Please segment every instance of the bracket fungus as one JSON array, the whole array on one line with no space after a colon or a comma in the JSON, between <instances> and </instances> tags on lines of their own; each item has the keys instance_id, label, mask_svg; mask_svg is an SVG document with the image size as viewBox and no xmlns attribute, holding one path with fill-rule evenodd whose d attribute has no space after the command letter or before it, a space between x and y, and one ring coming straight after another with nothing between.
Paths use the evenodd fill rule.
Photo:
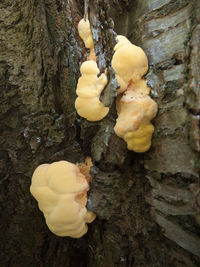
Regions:
<instances>
[{"instance_id":1,"label":"bracket fungus","mask_svg":"<svg viewBox=\"0 0 200 267\"><path fill-rule=\"evenodd\" d=\"M32 176L32 183L30 189L31 193L38 202L39 209L43 212L47 225L54 234L60 236L69 236L75 238L79 238L87 232L88 228L86 223L90 223L95 219L96 215L86 209L87 196L87 192L89 189L88 181L90 164L82 164L79 166L66 161L59 161L51 164L43 164L37 167Z\"/></svg>"},{"instance_id":2,"label":"bracket fungus","mask_svg":"<svg viewBox=\"0 0 200 267\"><path fill-rule=\"evenodd\" d=\"M98 121L102 119L106 116L109 111L109 108L104 106L102 102L100 102L99 98L102 91L107 83L107 79L106 74L102 73L99 78L97 75L99 74L99 70L95 61L89 60L90 61L85 61L81 66L80 71L82 75L79 79L78 82L76 92L78 96L76 99L75 103L75 107L77 111L77 112L80 116L85 118L90 121Z\"/></svg>"},{"instance_id":3,"label":"bracket fungus","mask_svg":"<svg viewBox=\"0 0 200 267\"><path fill-rule=\"evenodd\" d=\"M148 96L150 95L145 95L139 94L131 90L129 90L125 92L121 98L117 103L117 110L119 115L117 119L117 122L114 128L114 129L118 136L123 137L127 132L134 131L138 129L142 123L145 124L149 122L152 118L154 118L157 112L157 104Z\"/></svg>"},{"instance_id":4,"label":"bracket fungus","mask_svg":"<svg viewBox=\"0 0 200 267\"><path fill-rule=\"evenodd\" d=\"M134 131L127 132L124 136L124 140L127 142L127 146L129 150L132 150L138 153L147 151L150 147L151 145L151 141L152 135L154 131L154 127L150 122L148 123L142 123L138 129Z\"/></svg>"},{"instance_id":5,"label":"bracket fungus","mask_svg":"<svg viewBox=\"0 0 200 267\"><path fill-rule=\"evenodd\" d=\"M109 108L104 106L100 100L100 96L107 83L107 78L105 73L103 73L98 77L100 71L98 67L96 62L96 58L94 50L94 46L89 21L82 19L78 25L78 31L80 36L84 42L86 47L90 49L90 54L87 61L83 62L80 68L81 76L78 81L76 92L77 96L75 103L75 107L79 115L89 121L98 121L104 118L109 112Z\"/></svg>"},{"instance_id":6,"label":"bracket fungus","mask_svg":"<svg viewBox=\"0 0 200 267\"><path fill-rule=\"evenodd\" d=\"M145 79L143 77L146 73L148 69L148 61L147 57L144 52L140 47L133 45L125 36L118 35L117 38L118 42L114 48L115 53L114 54L111 62L112 66L115 71L117 80L120 86L118 90L118 94L119 94L130 88L137 91L148 95L151 89L147 87Z\"/></svg>"},{"instance_id":7,"label":"bracket fungus","mask_svg":"<svg viewBox=\"0 0 200 267\"><path fill-rule=\"evenodd\" d=\"M148 69L148 60L144 51L139 47L133 44L124 36L118 34L117 38L118 42L114 48L114 54L111 63L113 69L114 69L119 86L117 101L117 108L118 116L114 130L116 134L127 142L128 149L137 152L145 152L151 147L151 140L154 129L153 125L149 122L156 116L157 110L157 105L149 96L150 90L144 77ZM89 21L82 19L78 25L79 36L83 39L86 47L90 49L90 53L89 60L83 62L80 69L82 76L79 78L76 91L78 97L75 102L75 107L79 115L90 121L97 121L102 119L109 113L109 108L104 106L102 102L99 99L102 91L107 83L107 76L103 73L98 77L100 71L97 66L91 30Z\"/></svg>"},{"instance_id":8,"label":"bracket fungus","mask_svg":"<svg viewBox=\"0 0 200 267\"><path fill-rule=\"evenodd\" d=\"M117 80L120 86L118 90L117 108L118 116L114 130L116 134L127 142L128 149L137 152L145 152L151 147L151 139L154 129L153 125L149 122L156 116L157 110L157 105L154 100L152 100L148 94L150 93L150 89L147 85L144 76L148 69L148 60L143 50L139 47L132 44L126 37L120 35L116 37L118 41L114 48L115 52L111 63L116 75Z\"/></svg>"},{"instance_id":9,"label":"bracket fungus","mask_svg":"<svg viewBox=\"0 0 200 267\"><path fill-rule=\"evenodd\" d=\"M79 35L83 41L85 45L86 48L90 49L90 54L88 59L90 60L94 60L95 62L96 58L94 48L94 44L91 30L90 25L90 23L88 19L83 19L85 18L81 19L79 23L78 24L78 31Z\"/></svg>"}]
</instances>

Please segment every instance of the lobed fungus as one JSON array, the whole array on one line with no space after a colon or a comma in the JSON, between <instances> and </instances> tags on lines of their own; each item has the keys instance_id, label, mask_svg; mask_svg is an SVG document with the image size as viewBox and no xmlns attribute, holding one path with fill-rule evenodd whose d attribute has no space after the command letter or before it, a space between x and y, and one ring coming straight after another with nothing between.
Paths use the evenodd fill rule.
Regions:
<instances>
[{"instance_id":1,"label":"lobed fungus","mask_svg":"<svg viewBox=\"0 0 200 267\"><path fill-rule=\"evenodd\" d=\"M114 48L115 53L114 53L111 64L116 74L116 77L120 87L118 90L118 94L119 94L130 88L133 90L146 94L149 94L150 88L147 87L145 79L143 77L146 73L148 69L148 60L143 50L139 47L134 45L124 36L118 35L117 38L118 42Z\"/></svg>"},{"instance_id":2,"label":"lobed fungus","mask_svg":"<svg viewBox=\"0 0 200 267\"><path fill-rule=\"evenodd\" d=\"M89 176L89 172L90 166L82 164L80 168L76 165L66 161L60 161L49 164L43 164L36 168L32 177L32 183L30 189L31 193L38 202L39 209L43 212L47 225L53 233L59 236L69 236L75 238L79 238L87 232L88 228L86 223L90 223L95 219L96 215L86 209L87 195L87 191L89 190L89 186L86 177ZM82 174L81 169L85 169Z\"/></svg>"},{"instance_id":3,"label":"lobed fungus","mask_svg":"<svg viewBox=\"0 0 200 267\"><path fill-rule=\"evenodd\" d=\"M146 124L155 117L155 116L157 112L157 104L147 95L140 94L132 90L129 90L125 92L121 98L117 103L118 119L117 117L115 128L114 126L115 133L119 136L123 138L126 133L131 131L135 131L139 128L141 124Z\"/></svg>"},{"instance_id":4,"label":"lobed fungus","mask_svg":"<svg viewBox=\"0 0 200 267\"><path fill-rule=\"evenodd\" d=\"M85 118L90 121L98 121L102 119L108 114L109 110L109 108L104 106L102 102L101 103L99 99L101 93L105 86L107 82L107 78L105 74L104 73L102 74L98 77L97 75L99 74L99 70L95 61L89 60L90 61L85 61L81 66L80 71L82 75L81 76L78 81L76 92L78 96L75 102L75 107L77 111L77 112L81 117Z\"/></svg>"},{"instance_id":5,"label":"lobed fungus","mask_svg":"<svg viewBox=\"0 0 200 267\"><path fill-rule=\"evenodd\" d=\"M100 71L98 67L96 62L96 58L94 50L94 46L93 42L92 35L90 28L90 24L88 20L82 19L78 25L78 31L80 36L83 40L87 49L88 47L90 50L89 60L83 62L80 68L81 76L78 81L76 90L77 98L75 102L75 107L79 115L89 121L98 121L104 118L109 112L109 108L104 106L102 102L99 100L102 91L107 83L107 78L104 72L98 77Z\"/></svg>"},{"instance_id":6,"label":"lobed fungus","mask_svg":"<svg viewBox=\"0 0 200 267\"><path fill-rule=\"evenodd\" d=\"M120 35L117 36L118 42L114 48L115 52L111 63L116 75L117 80L120 86L118 90L117 108L118 116L114 130L116 134L127 142L128 149L137 152L145 152L151 147L151 139L154 129L153 125L149 122L156 116L157 110L157 104L149 97L150 89L147 85L144 76L148 69L148 60L143 50L139 47L132 44L126 37Z\"/></svg>"},{"instance_id":7,"label":"lobed fungus","mask_svg":"<svg viewBox=\"0 0 200 267\"><path fill-rule=\"evenodd\" d=\"M128 149L138 152L145 152L151 147L151 139L154 129L153 125L150 122L155 116L157 112L157 104L149 97L150 89L147 85L146 81L144 77L148 69L148 60L142 48L134 45L125 37L119 34L117 37L118 42L114 48L115 53L114 53L111 64L115 72L117 80L120 86L118 90L117 105L118 116L114 130L116 134L127 142ZM79 78L76 91L78 97L75 102L75 107L79 115L90 121L97 121L102 119L109 113L109 108L104 106L100 100L100 95L107 82L106 76L104 73L98 78L99 70L96 63L96 58L94 52L94 45L89 21L82 19L78 25L79 36L83 39L86 47L90 49L90 55L88 60L82 64L80 69L82 76Z\"/></svg>"},{"instance_id":8,"label":"lobed fungus","mask_svg":"<svg viewBox=\"0 0 200 267\"><path fill-rule=\"evenodd\" d=\"M85 45L86 48L90 49L90 52L89 59L94 60L96 60L96 56L95 55L93 39L91 30L90 25L90 23L88 19L81 19L79 23L78 24L78 31L79 35L83 41Z\"/></svg>"},{"instance_id":9,"label":"lobed fungus","mask_svg":"<svg viewBox=\"0 0 200 267\"><path fill-rule=\"evenodd\" d=\"M152 135L154 131L154 127L150 122L148 123L142 123L138 129L134 131L127 132L124 136L124 140L127 142L127 146L129 150L132 150L138 153L144 152L148 150L149 149L151 145L151 141Z\"/></svg>"}]
</instances>

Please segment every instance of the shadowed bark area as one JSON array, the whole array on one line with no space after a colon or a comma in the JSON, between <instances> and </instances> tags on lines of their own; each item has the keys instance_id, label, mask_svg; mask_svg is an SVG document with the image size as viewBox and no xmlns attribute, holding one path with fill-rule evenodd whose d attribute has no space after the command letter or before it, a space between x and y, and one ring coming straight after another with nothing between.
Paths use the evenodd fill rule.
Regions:
<instances>
[{"instance_id":1,"label":"shadowed bark area","mask_svg":"<svg viewBox=\"0 0 200 267\"><path fill-rule=\"evenodd\" d=\"M80 65L86 58L88 53L78 35L77 24L84 14L84 1L38 0L2 0L0 4L0 102L1 129L0 148L0 219L1 229L0 266L68 266L72 267L115 266L199 266L200 244L200 184L199 177L200 163L199 156L200 148L199 127L200 105L200 4L198 0L151 0L119 1L98 0L88 1L89 13L99 66L102 72L107 68L110 80L102 97L105 104L110 107L109 115L100 122L89 122L77 115L74 107L76 83L80 74ZM62 160L81 162L87 156L91 156L94 163L91 173L93 178L88 196L88 208L97 214L97 218L89 227L88 233L80 239L62 238L55 236L48 230L43 217L29 191L32 173L39 164ZM110 65L116 33L127 36L133 43L142 47L149 58L149 70L146 77L151 88L151 95L159 106L159 113L154 120L155 130L151 149L142 155L127 150L125 142L114 134L113 128L117 116L115 108L115 94L117 85Z\"/></svg>"}]
</instances>

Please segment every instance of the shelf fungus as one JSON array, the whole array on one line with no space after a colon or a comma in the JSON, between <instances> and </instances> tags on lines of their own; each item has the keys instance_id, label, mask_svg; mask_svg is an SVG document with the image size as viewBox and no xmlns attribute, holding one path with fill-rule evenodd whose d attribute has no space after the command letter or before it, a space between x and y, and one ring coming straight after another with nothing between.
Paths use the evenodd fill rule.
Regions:
<instances>
[{"instance_id":1,"label":"shelf fungus","mask_svg":"<svg viewBox=\"0 0 200 267\"><path fill-rule=\"evenodd\" d=\"M96 58L94 50L94 46L89 21L82 19L78 25L78 31L80 36L84 42L85 46L90 49L90 54L87 61L83 62L80 68L81 76L78 81L76 92L77 96L75 103L75 107L78 114L89 121L98 121L103 119L109 112L109 108L104 106L100 100L100 96L105 87L107 83L107 77L105 73L103 73L99 76L100 71L98 67L96 62Z\"/></svg>"},{"instance_id":2,"label":"shelf fungus","mask_svg":"<svg viewBox=\"0 0 200 267\"><path fill-rule=\"evenodd\" d=\"M145 152L150 148L152 135L155 127L149 122L156 116L157 110L157 103L149 97L150 89L147 85L144 76L148 69L148 60L143 50L139 47L132 44L126 37L119 35L117 38L118 42L114 48L115 52L112 59L112 66L116 74L117 80L120 86L118 90L117 107L118 117L114 129L116 134L127 142L128 149L137 152Z\"/></svg>"},{"instance_id":3,"label":"shelf fungus","mask_svg":"<svg viewBox=\"0 0 200 267\"><path fill-rule=\"evenodd\" d=\"M88 228L86 223L90 223L95 219L96 215L86 209L87 196L87 192L90 188L88 183L90 178L89 173L91 162L83 164L76 165L66 161L59 161L51 164L43 164L36 168L32 177L32 183L30 189L31 193L38 202L39 209L43 212L48 228L49 226L50 231L59 236L67 236L75 238L80 238L87 232Z\"/></svg>"},{"instance_id":4,"label":"shelf fungus","mask_svg":"<svg viewBox=\"0 0 200 267\"><path fill-rule=\"evenodd\" d=\"M75 107L77 111L77 112L80 116L85 118L90 121L98 121L104 118L107 114L109 110L109 108L104 106L102 102L100 102L99 98L102 91L107 83L107 79L106 74L102 73L99 78L97 75L99 74L99 70L95 61L90 60L83 62L80 69L81 75L81 76L78 81L76 92L78 96L75 102Z\"/></svg>"},{"instance_id":5,"label":"shelf fungus","mask_svg":"<svg viewBox=\"0 0 200 267\"><path fill-rule=\"evenodd\" d=\"M90 25L90 23L88 19L83 19L85 18L81 19L79 23L78 24L78 31L79 35L83 41L85 45L86 48L90 49L90 54L88 59L91 60L96 60L96 55L95 55L93 39L91 30Z\"/></svg>"}]
</instances>

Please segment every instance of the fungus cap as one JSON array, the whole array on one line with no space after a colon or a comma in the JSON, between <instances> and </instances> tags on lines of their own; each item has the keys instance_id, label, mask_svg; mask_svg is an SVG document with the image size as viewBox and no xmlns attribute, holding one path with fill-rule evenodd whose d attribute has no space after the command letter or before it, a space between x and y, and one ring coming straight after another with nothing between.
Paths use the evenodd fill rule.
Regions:
<instances>
[{"instance_id":1,"label":"fungus cap","mask_svg":"<svg viewBox=\"0 0 200 267\"><path fill-rule=\"evenodd\" d=\"M82 74L93 75L97 75L99 72L99 68L98 70L97 63L95 61L91 60L86 60L88 61L83 62L80 68L81 75Z\"/></svg>"},{"instance_id":2,"label":"fungus cap","mask_svg":"<svg viewBox=\"0 0 200 267\"><path fill-rule=\"evenodd\" d=\"M100 99L100 95L104 88L107 83L107 78L105 74L103 73L98 77L99 70L95 61L89 60L84 62L81 66L80 70L82 75L81 76L78 81L76 92L78 96L76 99L75 103L75 107L77 111L78 114L82 117L90 121L98 121L102 119L108 114L109 110L109 108L104 106L102 102L100 102L99 97Z\"/></svg>"},{"instance_id":3,"label":"fungus cap","mask_svg":"<svg viewBox=\"0 0 200 267\"><path fill-rule=\"evenodd\" d=\"M70 236L76 238L80 237L86 233L88 228L87 227L86 222L90 222L94 220L96 215L91 212L88 212L86 208L87 197L87 193L89 186L84 174L80 170L78 166L66 161L60 161L49 164L43 164L38 167L33 174L32 179L32 183L30 189L31 192L38 202L39 209L43 212L46 222L50 230L55 234L59 236ZM86 175L89 175L89 168L87 165L86 171ZM91 218L91 221L87 218Z\"/></svg>"},{"instance_id":4,"label":"fungus cap","mask_svg":"<svg viewBox=\"0 0 200 267\"><path fill-rule=\"evenodd\" d=\"M140 78L147 72L148 68L148 61L147 57L142 48L133 44L129 42L128 43L124 42L126 43L120 43L115 46L116 50L116 51L113 56L112 61L112 65L116 73L120 74L120 76L126 76L131 78L133 76L133 72L137 72L139 76L140 74Z\"/></svg>"},{"instance_id":5,"label":"fungus cap","mask_svg":"<svg viewBox=\"0 0 200 267\"><path fill-rule=\"evenodd\" d=\"M109 108L104 106L101 102L100 102L98 97L88 98L82 98L78 97L75 102L75 107L76 109L78 114L89 121L97 121L101 120L108 114L109 110Z\"/></svg>"},{"instance_id":6,"label":"fungus cap","mask_svg":"<svg viewBox=\"0 0 200 267\"><path fill-rule=\"evenodd\" d=\"M141 124L139 128L135 131L129 132L125 134L124 139L127 143L127 146L129 150L132 150L138 153L142 153L148 151L151 146L151 141L152 135L154 131L154 126L150 123L146 123L148 124Z\"/></svg>"},{"instance_id":7,"label":"fungus cap","mask_svg":"<svg viewBox=\"0 0 200 267\"><path fill-rule=\"evenodd\" d=\"M148 60L142 48L132 44L127 38L119 34L117 37L118 42L114 48L115 53L114 54L111 63L116 75L116 78L120 86L118 90L118 96L116 105L118 116L114 129L116 134L127 142L128 149L137 152L145 152L151 147L151 139L154 129L153 125L149 121L156 116L157 110L157 104L147 95L150 93L150 89L147 85L146 81L144 77L148 69Z\"/></svg>"},{"instance_id":8,"label":"fungus cap","mask_svg":"<svg viewBox=\"0 0 200 267\"><path fill-rule=\"evenodd\" d=\"M88 184L85 178L76 165L66 161L61 161L57 162L51 163L47 170L48 184L49 188L50 188L58 193L73 193L80 192L84 190L88 189Z\"/></svg>"},{"instance_id":9,"label":"fungus cap","mask_svg":"<svg viewBox=\"0 0 200 267\"><path fill-rule=\"evenodd\" d=\"M149 123L149 121L155 117L157 112L157 104L147 95L139 94L133 91L129 90L122 97L117 103L118 116L114 130L115 132L118 136L123 138L126 133L134 131L138 129L142 123Z\"/></svg>"},{"instance_id":10,"label":"fungus cap","mask_svg":"<svg viewBox=\"0 0 200 267\"><path fill-rule=\"evenodd\" d=\"M146 85L146 82L141 82L142 77L145 75L148 69L148 60L146 55L142 49L142 48L132 44L126 37L122 36L118 36L119 41L114 48L115 52L112 59L111 63L114 70L115 71L117 80L120 85L120 87L118 90L118 94L128 89L128 86L133 85L136 89L140 89L137 87L141 87L140 90L142 90L148 94L149 90Z\"/></svg>"},{"instance_id":11,"label":"fungus cap","mask_svg":"<svg viewBox=\"0 0 200 267\"><path fill-rule=\"evenodd\" d=\"M81 19L79 23L78 24L78 31L80 36L84 43L86 48L93 49L94 47L93 39L92 34L90 27L90 23L88 19Z\"/></svg>"},{"instance_id":12,"label":"fungus cap","mask_svg":"<svg viewBox=\"0 0 200 267\"><path fill-rule=\"evenodd\" d=\"M114 47L114 51L116 51L121 47L124 45L128 44L132 44L131 43L125 36L121 35L117 35L116 40L117 38L117 43Z\"/></svg>"}]
</instances>

